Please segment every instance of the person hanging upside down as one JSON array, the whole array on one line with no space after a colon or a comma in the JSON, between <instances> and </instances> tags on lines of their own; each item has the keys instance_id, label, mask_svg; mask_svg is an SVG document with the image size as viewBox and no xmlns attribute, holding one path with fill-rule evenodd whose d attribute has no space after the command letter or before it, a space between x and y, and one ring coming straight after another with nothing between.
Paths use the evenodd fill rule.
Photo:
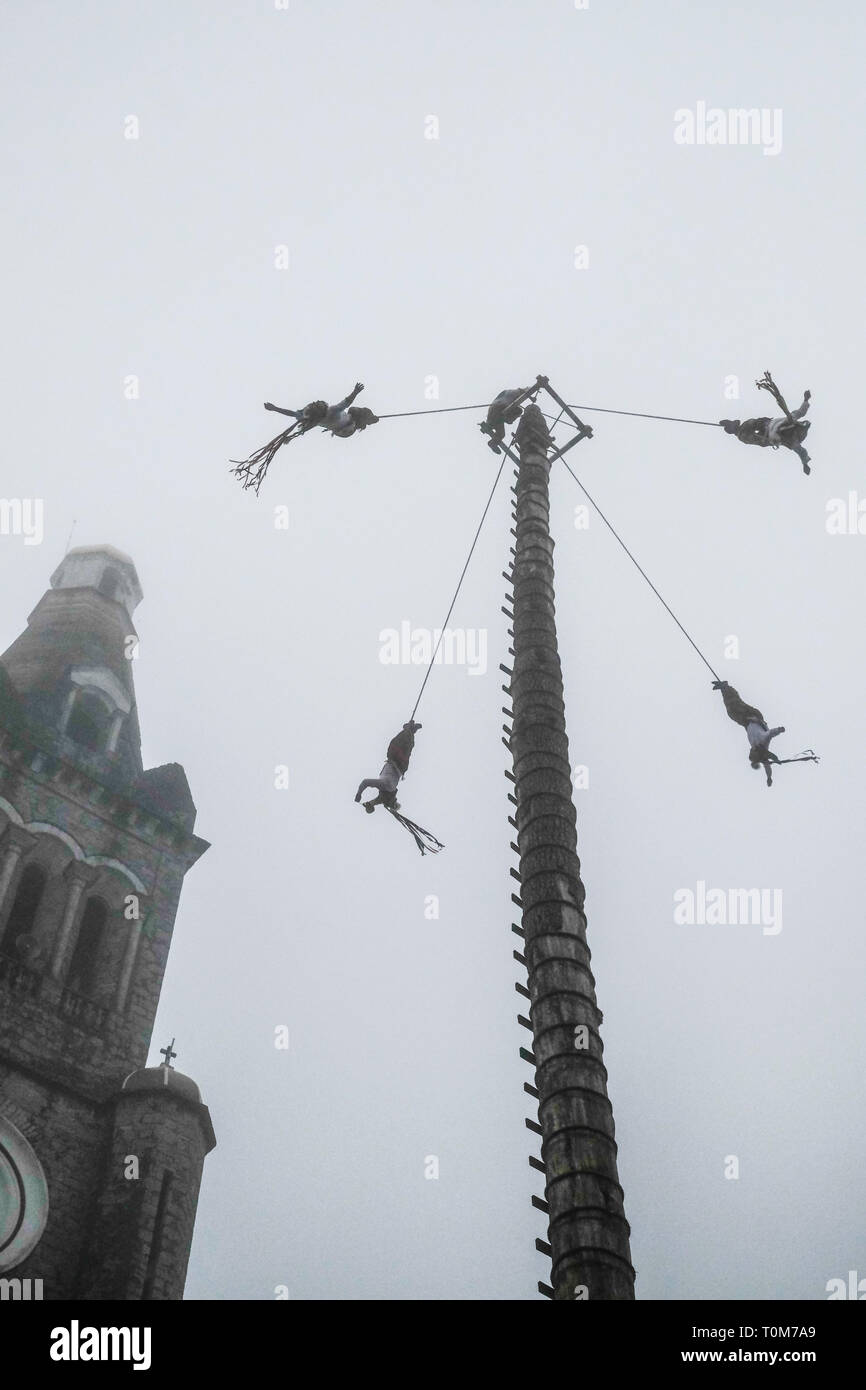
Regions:
<instances>
[{"instance_id":1,"label":"person hanging upside down","mask_svg":"<svg viewBox=\"0 0 866 1390\"><path fill-rule=\"evenodd\" d=\"M341 401L332 406L322 399L311 402L299 411L281 407L269 402L264 403L264 409L290 417L294 423L243 461L231 461L234 466L232 471L245 489L252 488L257 494L271 462L281 447L316 427L320 427L338 437L346 438L378 421L378 417L369 409L354 407L352 403L364 388L363 383L356 383L354 389Z\"/></svg>"},{"instance_id":2,"label":"person hanging upside down","mask_svg":"<svg viewBox=\"0 0 866 1390\"><path fill-rule=\"evenodd\" d=\"M811 422L802 420L809 408L811 393L806 389L801 407L791 413L768 371L764 377L756 383L759 388L769 390L785 413L780 417L755 417L744 421L723 419L719 422L727 433L735 435L743 443L772 448L786 447L798 454L805 474L810 474L810 456L803 446Z\"/></svg>"},{"instance_id":3,"label":"person hanging upside down","mask_svg":"<svg viewBox=\"0 0 866 1390\"><path fill-rule=\"evenodd\" d=\"M770 741L785 731L784 725L770 729L760 711L744 702L735 688L725 681L715 680L712 688L721 691L726 710L731 719L745 728L750 745L749 760L753 770L764 767L768 787L772 785L771 764L779 765L797 761L819 761L810 748L792 759L779 759L769 748Z\"/></svg>"},{"instance_id":4,"label":"person hanging upside down","mask_svg":"<svg viewBox=\"0 0 866 1390\"><path fill-rule=\"evenodd\" d=\"M312 402L301 411L295 411L268 403L263 404L266 410L292 417L300 423L302 433L317 426L339 437L345 438L379 420L370 409L353 407L353 402L364 388L363 383L356 383L352 391L340 402L330 405L323 401Z\"/></svg>"},{"instance_id":5,"label":"person hanging upside down","mask_svg":"<svg viewBox=\"0 0 866 1390\"><path fill-rule=\"evenodd\" d=\"M363 804L366 812L372 813L377 805L383 805L392 810L399 810L399 803L396 798L396 794L399 782L406 774L414 744L416 731L423 726L411 720L402 726L401 731L393 738L388 746L385 763L378 778L363 780L360 784L354 799L360 803L364 791L374 787L379 795Z\"/></svg>"}]
</instances>

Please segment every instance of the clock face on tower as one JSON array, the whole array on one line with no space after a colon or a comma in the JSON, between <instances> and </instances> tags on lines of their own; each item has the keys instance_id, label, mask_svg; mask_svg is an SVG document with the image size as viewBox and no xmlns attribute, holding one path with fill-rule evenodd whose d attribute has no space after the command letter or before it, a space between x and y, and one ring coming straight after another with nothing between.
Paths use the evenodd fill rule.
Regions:
<instances>
[{"instance_id":1,"label":"clock face on tower","mask_svg":"<svg viewBox=\"0 0 866 1390\"><path fill-rule=\"evenodd\" d=\"M0 1274L13 1269L29 1255L41 1238L48 1215L48 1191L44 1173L33 1148L17 1128L0 1113Z\"/></svg>"}]
</instances>

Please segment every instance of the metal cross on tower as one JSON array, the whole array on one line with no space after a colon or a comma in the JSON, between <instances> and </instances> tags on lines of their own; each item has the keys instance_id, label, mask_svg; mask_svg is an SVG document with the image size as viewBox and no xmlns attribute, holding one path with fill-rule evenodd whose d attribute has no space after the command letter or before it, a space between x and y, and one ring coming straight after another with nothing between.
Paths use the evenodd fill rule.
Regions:
<instances>
[{"instance_id":1,"label":"metal cross on tower","mask_svg":"<svg viewBox=\"0 0 866 1390\"><path fill-rule=\"evenodd\" d=\"M542 412L534 402L526 405L515 436L519 457L501 445L517 467L513 563L506 577L513 586L512 638L513 668L503 667L510 680L503 688L514 703L506 742L512 753L515 815L509 819L517 834L520 894L512 897L522 911L523 951L513 953L528 971L528 988L516 986L530 1000L529 1019L519 1018L533 1033L533 1050L520 1052L535 1067L535 1084L524 1087L538 1102L538 1124L528 1119L526 1125L541 1136L542 1162L529 1161L545 1173L545 1198L532 1201L549 1216L548 1241L535 1244L552 1259L551 1287L539 1283L540 1291L557 1300L633 1300L635 1278L630 1256L629 1233L617 1171L613 1115L607 1092L598 1007L586 936L585 895L576 848L576 823L555 619L553 545L549 529L549 475L552 461L591 433L541 376L531 394L543 387L578 429L563 449L555 449Z\"/></svg>"}]
</instances>

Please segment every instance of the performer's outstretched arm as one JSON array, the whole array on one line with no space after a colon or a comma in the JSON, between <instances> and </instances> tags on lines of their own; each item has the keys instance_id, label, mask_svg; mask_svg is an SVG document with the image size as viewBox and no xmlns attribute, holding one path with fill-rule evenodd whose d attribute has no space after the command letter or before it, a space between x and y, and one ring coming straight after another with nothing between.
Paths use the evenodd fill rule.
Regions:
<instances>
[{"instance_id":1,"label":"performer's outstretched arm","mask_svg":"<svg viewBox=\"0 0 866 1390\"><path fill-rule=\"evenodd\" d=\"M283 408L268 402L263 404L266 410L285 415L297 419L301 418L302 412L292 410L287 408Z\"/></svg>"},{"instance_id":2,"label":"performer's outstretched arm","mask_svg":"<svg viewBox=\"0 0 866 1390\"><path fill-rule=\"evenodd\" d=\"M352 391L341 401L330 409L338 412L342 410L347 409L364 389L364 383L356 383Z\"/></svg>"}]
</instances>

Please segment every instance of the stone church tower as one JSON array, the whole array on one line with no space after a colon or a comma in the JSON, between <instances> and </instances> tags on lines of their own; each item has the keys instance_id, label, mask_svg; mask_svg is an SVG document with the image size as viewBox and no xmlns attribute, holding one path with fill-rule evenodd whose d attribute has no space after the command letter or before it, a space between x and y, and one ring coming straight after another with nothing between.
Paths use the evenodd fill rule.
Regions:
<instances>
[{"instance_id":1,"label":"stone church tower","mask_svg":"<svg viewBox=\"0 0 866 1390\"><path fill-rule=\"evenodd\" d=\"M210 1118L196 1084L169 1066L145 1067L184 874L209 846L193 833L196 813L183 768L178 763L143 770L132 671L137 647L132 616L142 596L134 564L127 556L105 545L73 549L63 558L23 632L0 659L0 1279L40 1281L44 1299L167 1300L182 1298L204 1157L216 1145Z\"/></svg>"}]
</instances>

